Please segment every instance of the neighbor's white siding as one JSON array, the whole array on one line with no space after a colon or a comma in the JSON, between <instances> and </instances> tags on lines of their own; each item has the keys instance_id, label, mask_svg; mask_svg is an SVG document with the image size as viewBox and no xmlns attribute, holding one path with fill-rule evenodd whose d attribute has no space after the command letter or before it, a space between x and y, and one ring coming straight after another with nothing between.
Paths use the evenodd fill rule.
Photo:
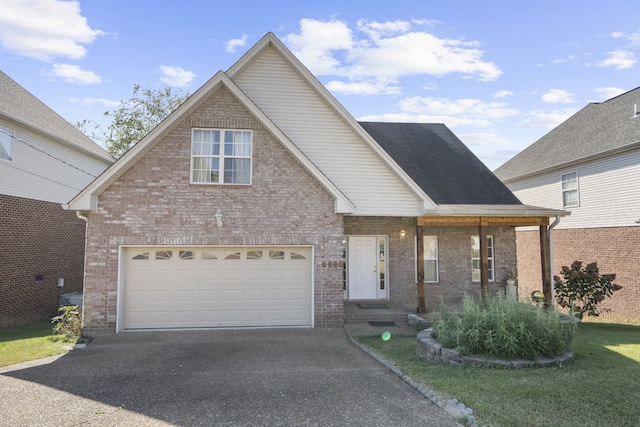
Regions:
<instances>
[{"instance_id":1,"label":"neighbor's white siding","mask_svg":"<svg viewBox=\"0 0 640 427\"><path fill-rule=\"evenodd\" d=\"M640 150L635 150L555 171L536 177L506 184L523 203L543 207L568 210L572 214L561 220L557 229L637 226L636 221L640 219ZM561 175L576 170L578 174L580 206L563 209L562 202Z\"/></svg>"},{"instance_id":2,"label":"neighbor's white siding","mask_svg":"<svg viewBox=\"0 0 640 427\"><path fill-rule=\"evenodd\" d=\"M355 206L354 215L374 215L413 216L421 214L422 202L372 150L273 48L268 48L232 79L252 100L349 199Z\"/></svg>"},{"instance_id":3,"label":"neighbor's white siding","mask_svg":"<svg viewBox=\"0 0 640 427\"><path fill-rule=\"evenodd\" d=\"M1 127L14 131L13 161L0 160L0 194L44 201L66 204L80 191L111 164L105 159L90 156L79 150L54 141L47 141L43 137L16 125L0 120Z\"/></svg>"}]
</instances>

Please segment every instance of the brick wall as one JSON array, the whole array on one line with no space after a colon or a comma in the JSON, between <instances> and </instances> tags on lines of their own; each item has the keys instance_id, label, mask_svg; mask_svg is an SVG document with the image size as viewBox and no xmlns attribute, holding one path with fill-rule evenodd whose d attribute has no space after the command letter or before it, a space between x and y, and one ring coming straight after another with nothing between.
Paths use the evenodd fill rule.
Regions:
<instances>
[{"instance_id":1,"label":"brick wall","mask_svg":"<svg viewBox=\"0 0 640 427\"><path fill-rule=\"evenodd\" d=\"M36 322L57 314L59 290L57 286L58 278L65 278L62 293L82 292L85 228L85 222L77 218L74 212L63 210L59 204L9 196L0 194L0 327L24 325Z\"/></svg>"},{"instance_id":2,"label":"brick wall","mask_svg":"<svg viewBox=\"0 0 640 427\"><path fill-rule=\"evenodd\" d=\"M84 330L87 334L116 331L116 316L119 245L313 245L315 254L314 267L314 314L316 327L335 327L343 325L342 270L341 266L343 226L341 215L335 215L333 198L280 143L276 141L228 91L222 89L200 104L185 120L178 124L100 196L98 212L89 213L86 262ZM252 185L243 186L193 185L189 183L191 132L192 127L252 129L253 133ZM213 216L219 208L223 214L224 227L218 229Z\"/></svg>"},{"instance_id":3,"label":"brick wall","mask_svg":"<svg viewBox=\"0 0 640 427\"><path fill-rule=\"evenodd\" d=\"M416 258L416 218L372 217L352 217L344 216L346 235L389 235L389 279L390 301L401 303L413 309L418 305L415 256ZM438 236L439 254L439 283L425 283L426 306L428 311L438 308L442 297L446 304L455 307L459 306L466 294L480 296L480 283L471 281L471 235L478 235L478 229L474 227L424 227L424 235ZM496 282L490 284L490 291L495 294L504 287L504 277L507 271L516 266L515 230L511 227L489 227L487 234L492 235L494 239ZM401 229L406 231L405 240L399 238Z\"/></svg>"},{"instance_id":4,"label":"brick wall","mask_svg":"<svg viewBox=\"0 0 640 427\"><path fill-rule=\"evenodd\" d=\"M437 309L442 299L446 305L453 307L459 307L465 295L480 296L480 282L472 282L471 255L471 236L480 234L477 227L425 227L423 232L425 236L429 235L438 237L439 265L439 283L425 283L426 304L427 312ZM490 293L494 294L504 289L505 284L504 277L507 271L516 267L516 255L515 232L513 227L487 227L487 235L493 236L494 242L494 252L495 282L489 282Z\"/></svg>"},{"instance_id":5,"label":"brick wall","mask_svg":"<svg viewBox=\"0 0 640 427\"><path fill-rule=\"evenodd\" d=\"M554 268L553 275L558 275L563 265L569 266L576 260L586 263L597 262L601 273L615 273L617 277L615 282L624 288L615 292L613 297L606 299L601 306L612 311L595 318L586 317L585 321L594 320L608 322L633 323L640 324L640 262L640 227L615 227L613 228L600 228L561 230L552 230L552 237L554 250L553 257ZM526 298L533 291L542 289L539 247L539 233L535 231L517 231L518 279L520 298Z\"/></svg>"}]
</instances>

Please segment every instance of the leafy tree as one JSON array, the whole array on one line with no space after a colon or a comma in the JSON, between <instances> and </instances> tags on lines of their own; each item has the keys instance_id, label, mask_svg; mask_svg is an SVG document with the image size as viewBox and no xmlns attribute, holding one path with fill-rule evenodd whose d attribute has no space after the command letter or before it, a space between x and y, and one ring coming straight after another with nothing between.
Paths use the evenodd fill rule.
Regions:
<instances>
[{"instance_id":1,"label":"leafy tree","mask_svg":"<svg viewBox=\"0 0 640 427\"><path fill-rule=\"evenodd\" d=\"M105 117L110 118L111 122L105 131L91 120L85 119L74 126L91 137L102 141L107 151L117 159L145 136L173 111L187 99L189 95L175 90L168 86L156 90L148 89L142 89L139 84L135 84L131 98L127 100L122 100L118 108L112 111L107 111L103 113ZM88 128L92 123L96 124L90 132Z\"/></svg>"}]
</instances>

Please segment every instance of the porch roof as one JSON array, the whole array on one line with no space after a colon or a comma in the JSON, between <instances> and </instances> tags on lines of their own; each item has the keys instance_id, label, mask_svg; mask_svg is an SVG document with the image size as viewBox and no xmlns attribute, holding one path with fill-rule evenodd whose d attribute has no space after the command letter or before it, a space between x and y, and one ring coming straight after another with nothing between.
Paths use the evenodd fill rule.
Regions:
<instances>
[{"instance_id":1,"label":"porch roof","mask_svg":"<svg viewBox=\"0 0 640 427\"><path fill-rule=\"evenodd\" d=\"M533 226L548 225L550 217L570 215L568 211L544 208L527 205L467 205L453 204L451 205L439 205L437 210L427 212L424 216L418 218L418 226L453 225L517 226Z\"/></svg>"}]
</instances>

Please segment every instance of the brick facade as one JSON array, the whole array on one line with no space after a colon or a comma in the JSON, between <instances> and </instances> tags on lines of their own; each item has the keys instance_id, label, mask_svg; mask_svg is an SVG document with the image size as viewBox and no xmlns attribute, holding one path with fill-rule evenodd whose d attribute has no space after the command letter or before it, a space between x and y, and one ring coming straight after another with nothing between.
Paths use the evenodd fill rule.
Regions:
<instances>
[{"instance_id":1,"label":"brick facade","mask_svg":"<svg viewBox=\"0 0 640 427\"><path fill-rule=\"evenodd\" d=\"M558 275L563 265L569 266L576 260L586 263L597 262L601 273L616 273L615 283L624 287L602 303L603 308L610 309L611 313L604 313L598 317L586 317L585 321L594 320L606 322L632 323L640 324L640 265L640 227L614 227L608 228L568 229L552 230L554 275ZM519 294L521 299L530 296L531 292L542 289L541 280L539 246L539 233L535 231L517 231L518 278Z\"/></svg>"},{"instance_id":2,"label":"brick facade","mask_svg":"<svg viewBox=\"0 0 640 427\"><path fill-rule=\"evenodd\" d=\"M416 218L372 217L351 217L345 216L345 235L389 235L389 279L390 301L403 304L414 310L418 305L417 294L415 256ZM466 294L480 296L480 283L471 281L471 236L478 235L478 229L474 227L424 227L424 235L438 236L439 262L439 283L425 283L426 306L428 311L439 308L441 298L448 306L459 307ZM486 233L494 238L496 281L490 284L490 291L494 294L503 289L505 284L504 277L507 271L516 266L515 230L511 227L490 227ZM403 228L406 232L405 239L400 239L400 232Z\"/></svg>"},{"instance_id":3,"label":"brick facade","mask_svg":"<svg viewBox=\"0 0 640 427\"><path fill-rule=\"evenodd\" d=\"M0 195L0 327L6 327L30 324L57 314L59 299L59 293L82 292L85 234L86 222L76 217L75 211L64 211L59 204L29 199ZM64 278L64 287L60 291L57 286L58 278Z\"/></svg>"},{"instance_id":4,"label":"brick facade","mask_svg":"<svg viewBox=\"0 0 640 427\"><path fill-rule=\"evenodd\" d=\"M439 283L425 283L426 306L428 311L437 309L442 299L446 305L453 307L459 307L465 295L480 296L480 282L472 282L471 255L471 236L476 236L480 233L477 227L424 227L423 235L438 236L439 274ZM491 295L504 290L505 283L504 277L509 270L516 267L516 256L515 231L513 227L487 227L487 235L494 237L494 253L495 281L488 284Z\"/></svg>"},{"instance_id":5,"label":"brick facade","mask_svg":"<svg viewBox=\"0 0 640 427\"><path fill-rule=\"evenodd\" d=\"M318 181L225 89L221 89L206 100L166 135L100 195L98 212L89 213L86 264L84 314L84 332L89 335L116 331L116 316L119 246L126 245L312 245L314 249L314 319L316 327L340 327L343 321L342 260L343 219L341 215L336 215L334 199ZM191 130L195 127L253 130L252 184L244 186L190 185ZM213 216L218 208L223 212L224 226L219 229Z\"/></svg>"}]
</instances>

